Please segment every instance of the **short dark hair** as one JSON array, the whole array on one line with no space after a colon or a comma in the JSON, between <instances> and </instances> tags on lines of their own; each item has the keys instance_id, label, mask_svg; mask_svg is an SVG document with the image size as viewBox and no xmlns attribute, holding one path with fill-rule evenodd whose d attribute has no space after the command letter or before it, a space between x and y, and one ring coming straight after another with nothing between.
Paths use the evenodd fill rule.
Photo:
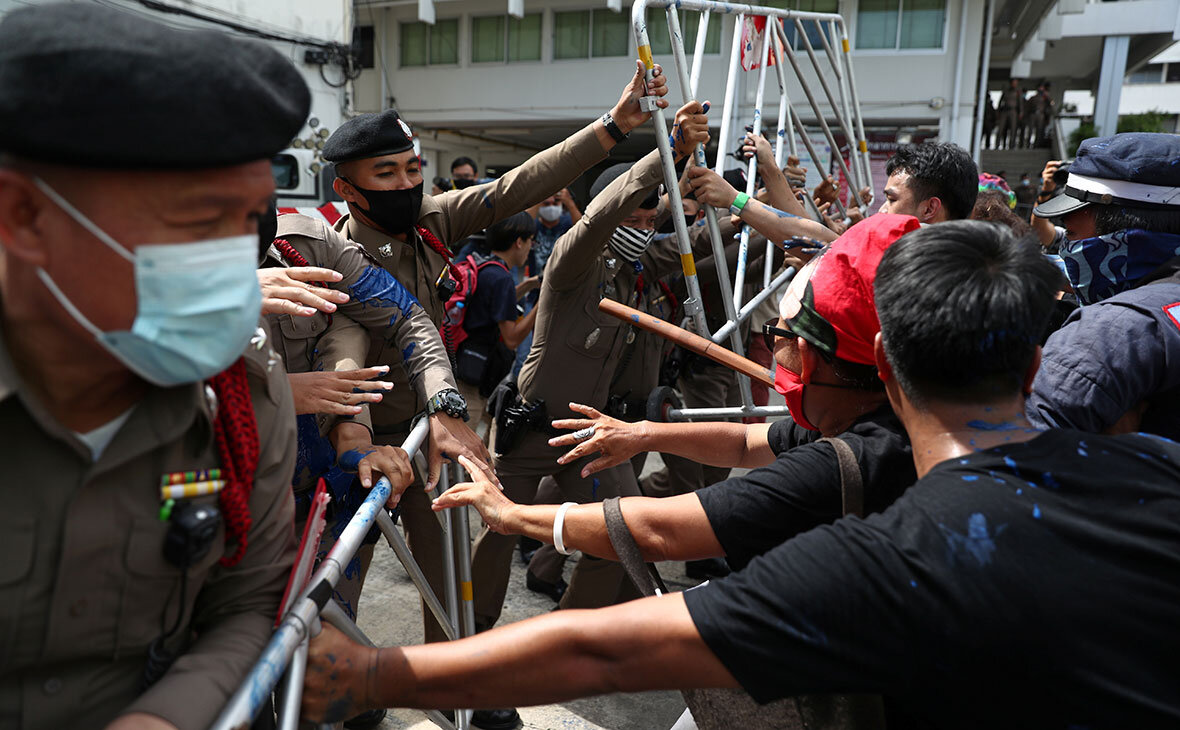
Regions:
<instances>
[{"instance_id":1,"label":"short dark hair","mask_svg":"<svg viewBox=\"0 0 1180 730\"><path fill-rule=\"evenodd\" d=\"M1104 235L1126 229L1140 229L1162 233L1180 234L1180 209L1152 209L1095 204L1095 229L1098 235Z\"/></svg>"},{"instance_id":2,"label":"short dark hair","mask_svg":"<svg viewBox=\"0 0 1180 730\"><path fill-rule=\"evenodd\" d=\"M503 251L508 249L519 239L532 237L536 232L536 222L527 212L521 211L489 226L486 230L486 241L491 251Z\"/></svg>"},{"instance_id":3,"label":"short dark hair","mask_svg":"<svg viewBox=\"0 0 1180 730\"><path fill-rule=\"evenodd\" d=\"M465 165L469 165L472 169L472 170L478 174L479 169L477 163L469 157L461 156L453 160L449 169L452 171L458 167Z\"/></svg>"},{"instance_id":4,"label":"short dark hair","mask_svg":"<svg viewBox=\"0 0 1180 730\"><path fill-rule=\"evenodd\" d=\"M1047 326L1063 276L1031 242L1017 238L1004 226L974 221L955 221L928 226L904 235L885 252L877 272L874 289L886 354L898 383L909 398L920 405L930 399L964 403L992 402L1017 395Z\"/></svg>"},{"instance_id":5,"label":"short dark hair","mask_svg":"<svg viewBox=\"0 0 1180 730\"><path fill-rule=\"evenodd\" d=\"M969 153L961 147L952 143L927 143L901 145L886 164L886 174L891 175L898 170L910 175L909 188L919 201L935 197L939 198L951 219L965 219L969 217L978 194L978 170Z\"/></svg>"},{"instance_id":6,"label":"short dark hair","mask_svg":"<svg viewBox=\"0 0 1180 730\"><path fill-rule=\"evenodd\" d=\"M997 190L985 190L979 192L970 217L971 220L997 223L1007 226L1016 236L1025 236L1031 232L1031 226L1016 214L1009 205L1009 196L1004 192Z\"/></svg>"}]
</instances>

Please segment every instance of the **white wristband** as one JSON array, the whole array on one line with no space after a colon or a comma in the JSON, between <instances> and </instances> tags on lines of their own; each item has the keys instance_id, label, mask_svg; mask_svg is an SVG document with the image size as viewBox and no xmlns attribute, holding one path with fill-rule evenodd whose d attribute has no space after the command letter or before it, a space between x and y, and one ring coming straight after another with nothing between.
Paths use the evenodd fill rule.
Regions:
<instances>
[{"instance_id":1,"label":"white wristband","mask_svg":"<svg viewBox=\"0 0 1180 730\"><path fill-rule=\"evenodd\" d=\"M573 502L565 502L558 508L553 525L553 544L557 551L563 555L570 555L572 551L566 549L563 540L563 533L564 521L567 510L578 503Z\"/></svg>"}]
</instances>

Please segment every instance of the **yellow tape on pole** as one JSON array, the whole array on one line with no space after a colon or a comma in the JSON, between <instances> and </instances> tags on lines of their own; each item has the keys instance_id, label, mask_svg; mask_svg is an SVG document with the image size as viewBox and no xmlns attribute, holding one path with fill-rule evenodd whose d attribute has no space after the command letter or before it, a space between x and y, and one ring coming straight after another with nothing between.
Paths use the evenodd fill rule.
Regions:
<instances>
[{"instance_id":1,"label":"yellow tape on pole","mask_svg":"<svg viewBox=\"0 0 1180 730\"><path fill-rule=\"evenodd\" d=\"M651 51L650 45L644 45L637 48L640 59L644 64L647 69L654 69L654 62Z\"/></svg>"},{"instance_id":2,"label":"yellow tape on pole","mask_svg":"<svg viewBox=\"0 0 1180 730\"><path fill-rule=\"evenodd\" d=\"M849 40L846 38L842 38L842 44L844 53L849 53L850 49Z\"/></svg>"},{"instance_id":3,"label":"yellow tape on pole","mask_svg":"<svg viewBox=\"0 0 1180 730\"><path fill-rule=\"evenodd\" d=\"M692 254L688 253L689 254L681 254L682 269L684 274L687 276L692 276L696 275L696 271L694 258Z\"/></svg>"},{"instance_id":4,"label":"yellow tape on pole","mask_svg":"<svg viewBox=\"0 0 1180 730\"><path fill-rule=\"evenodd\" d=\"M862 139L859 142L859 148L862 153L867 153L868 150L866 141Z\"/></svg>"},{"instance_id":5,"label":"yellow tape on pole","mask_svg":"<svg viewBox=\"0 0 1180 730\"><path fill-rule=\"evenodd\" d=\"M460 584L460 591L462 600L470 602L473 601L473 585L471 581L462 581Z\"/></svg>"}]
</instances>

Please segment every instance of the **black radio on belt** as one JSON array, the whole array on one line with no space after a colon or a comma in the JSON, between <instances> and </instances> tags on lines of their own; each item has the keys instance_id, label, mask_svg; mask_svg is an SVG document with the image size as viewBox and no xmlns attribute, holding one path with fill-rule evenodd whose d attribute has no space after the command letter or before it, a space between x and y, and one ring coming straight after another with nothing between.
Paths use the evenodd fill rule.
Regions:
<instances>
[{"instance_id":1,"label":"black radio on belt","mask_svg":"<svg viewBox=\"0 0 1180 730\"><path fill-rule=\"evenodd\" d=\"M546 431L549 426L546 407L543 399L539 399L531 404L526 404L518 399L516 403L505 407L500 411L497 423L497 433L495 443L495 450L501 454L509 453L517 444L522 436L528 431L534 429Z\"/></svg>"},{"instance_id":2,"label":"black radio on belt","mask_svg":"<svg viewBox=\"0 0 1180 730\"><path fill-rule=\"evenodd\" d=\"M457 283L448 276L439 281L436 287L436 292L438 297L441 302L446 303L456 291Z\"/></svg>"}]
</instances>

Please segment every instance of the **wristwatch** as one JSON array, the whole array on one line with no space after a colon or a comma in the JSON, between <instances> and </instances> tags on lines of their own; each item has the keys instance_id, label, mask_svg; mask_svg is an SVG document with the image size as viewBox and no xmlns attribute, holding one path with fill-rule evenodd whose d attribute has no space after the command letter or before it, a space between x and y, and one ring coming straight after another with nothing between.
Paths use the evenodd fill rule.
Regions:
<instances>
[{"instance_id":1,"label":"wristwatch","mask_svg":"<svg viewBox=\"0 0 1180 730\"><path fill-rule=\"evenodd\" d=\"M460 418L464 421L469 421L469 416L466 402L462 395L455 389L444 389L433 396L427 401L426 408L428 414L432 415L440 411L453 418Z\"/></svg>"},{"instance_id":2,"label":"wristwatch","mask_svg":"<svg viewBox=\"0 0 1180 730\"><path fill-rule=\"evenodd\" d=\"M617 143L621 143L629 137L629 134L622 131L614 120L609 111L602 116L601 121L609 134Z\"/></svg>"}]
</instances>

